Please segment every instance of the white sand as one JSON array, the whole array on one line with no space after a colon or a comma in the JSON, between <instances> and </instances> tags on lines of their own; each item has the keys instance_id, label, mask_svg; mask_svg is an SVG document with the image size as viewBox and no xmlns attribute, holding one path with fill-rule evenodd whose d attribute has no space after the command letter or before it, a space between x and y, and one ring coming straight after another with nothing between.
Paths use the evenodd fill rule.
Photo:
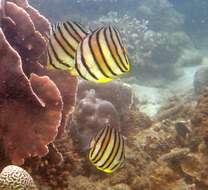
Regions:
<instances>
[{"instance_id":1,"label":"white sand","mask_svg":"<svg viewBox=\"0 0 208 190\"><path fill-rule=\"evenodd\" d=\"M170 97L175 95L179 95L184 93L187 91L193 90L193 81L194 75L196 71L200 66L193 66L191 67L186 67L182 68L184 72L183 76L182 76L176 80L171 82L167 84L165 88L159 88L142 86L135 84L132 85L133 90L134 90L136 95L139 99L140 103L139 107L141 111L145 112L147 114L151 117L153 117L157 112L161 106L164 102L166 100Z\"/></svg>"}]
</instances>

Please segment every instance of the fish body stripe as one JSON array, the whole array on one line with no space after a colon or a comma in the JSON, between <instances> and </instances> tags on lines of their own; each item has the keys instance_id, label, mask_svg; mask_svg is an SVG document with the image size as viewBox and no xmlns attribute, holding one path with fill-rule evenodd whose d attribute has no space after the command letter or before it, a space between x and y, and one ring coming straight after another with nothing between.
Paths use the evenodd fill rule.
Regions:
<instances>
[{"instance_id":1,"label":"fish body stripe","mask_svg":"<svg viewBox=\"0 0 208 190\"><path fill-rule=\"evenodd\" d=\"M59 26L57 29L63 40L72 51L75 52L76 51L74 47L73 47L71 43L70 45L70 43L67 39L67 38L64 34L62 30L64 30L62 29L64 28Z\"/></svg>"},{"instance_id":2,"label":"fish body stripe","mask_svg":"<svg viewBox=\"0 0 208 190\"><path fill-rule=\"evenodd\" d=\"M93 146L96 145L102 136L106 128L105 127L95 136L97 137L93 138L95 141L93 145ZM95 149L95 148L91 150L93 151L90 152L90 154L91 159L94 153Z\"/></svg>"},{"instance_id":3,"label":"fish body stripe","mask_svg":"<svg viewBox=\"0 0 208 190\"><path fill-rule=\"evenodd\" d=\"M80 44L81 57L81 61L86 70L87 70L88 74L90 74L90 76L94 78L96 80L98 80L97 76L92 72L90 68L86 62L85 55L85 51L83 47L84 42L83 40Z\"/></svg>"},{"instance_id":4,"label":"fish body stripe","mask_svg":"<svg viewBox=\"0 0 208 190\"><path fill-rule=\"evenodd\" d=\"M66 23L69 25L73 25L74 26L74 30L78 32L78 33L81 38L82 40L83 38L84 37L89 34L89 30L88 32L82 25L77 23L78 22L71 22L67 21Z\"/></svg>"},{"instance_id":5,"label":"fish body stripe","mask_svg":"<svg viewBox=\"0 0 208 190\"><path fill-rule=\"evenodd\" d=\"M74 24L71 23L71 22L68 22L64 23L64 25L65 29L69 32L68 33L72 35L73 37L77 42L77 43L81 42L79 41L82 40L83 37L82 36L75 28ZM68 28L69 26L71 29L71 30Z\"/></svg>"},{"instance_id":6,"label":"fish body stripe","mask_svg":"<svg viewBox=\"0 0 208 190\"><path fill-rule=\"evenodd\" d=\"M112 163L116 156L116 154L119 149L120 142L118 138L116 132L115 134L115 129L113 129L112 132L112 134L114 138L113 146L112 149L109 154L106 160L100 165L98 166L104 169L108 168L111 163L112 165ZM106 166L104 165L106 165L109 160L111 162ZM117 140L119 144L116 148L117 143Z\"/></svg>"},{"instance_id":7,"label":"fish body stripe","mask_svg":"<svg viewBox=\"0 0 208 190\"><path fill-rule=\"evenodd\" d=\"M117 76L117 73L114 72L110 66L110 65L107 61L104 54L100 43L101 43L100 40L101 42L100 38L101 32L103 29L102 27L98 32L97 30L97 36L96 36L98 44L99 50L101 54L103 60L106 66L110 72L113 76Z\"/></svg>"},{"instance_id":8,"label":"fish body stripe","mask_svg":"<svg viewBox=\"0 0 208 190\"><path fill-rule=\"evenodd\" d=\"M120 141L122 142L121 147L119 150L120 150L120 156L118 160L118 163L117 164L113 166L112 164L109 169L111 169L113 171L120 167L122 165L125 158L124 149L124 140L122 136L120 136ZM119 157L119 153L118 151L118 155Z\"/></svg>"},{"instance_id":9,"label":"fish body stripe","mask_svg":"<svg viewBox=\"0 0 208 190\"><path fill-rule=\"evenodd\" d=\"M110 167L113 163L113 162L116 158L120 148L121 148L120 145L120 139L119 134L115 132L115 138L114 145L112 149L112 154L109 154L109 156L106 160L104 164L99 167L103 167L101 168L106 169ZM109 160L109 164L108 162Z\"/></svg>"},{"instance_id":10,"label":"fish body stripe","mask_svg":"<svg viewBox=\"0 0 208 190\"><path fill-rule=\"evenodd\" d=\"M102 159L104 155L105 154L110 142L111 142L112 137L113 138L112 134L113 136L112 132L112 128L110 126L109 128L109 132L108 139L104 142L106 143L103 143L100 149L100 155L96 158L97 159L92 162L95 164L97 164L101 159L102 161Z\"/></svg>"},{"instance_id":11,"label":"fish body stripe","mask_svg":"<svg viewBox=\"0 0 208 190\"><path fill-rule=\"evenodd\" d=\"M108 173L110 173L114 171L122 165L125 157L124 152L124 141L123 136L114 128L109 127L111 126L107 126L97 134L95 138L93 138L93 144L89 153L89 158L90 160L98 169Z\"/></svg>"},{"instance_id":12,"label":"fish body stripe","mask_svg":"<svg viewBox=\"0 0 208 190\"><path fill-rule=\"evenodd\" d=\"M122 49L123 51L123 47L119 40L119 37L117 33L114 29L111 28L113 27L109 27L110 35L111 33L111 38L117 53L119 59L121 64L124 69L124 70L122 69L123 72L125 72L125 70L129 70L128 69L123 61L121 57L122 56L119 51L119 49ZM124 50L123 52L122 50L122 54L125 54ZM116 43L117 42L119 43Z\"/></svg>"},{"instance_id":13,"label":"fish body stripe","mask_svg":"<svg viewBox=\"0 0 208 190\"><path fill-rule=\"evenodd\" d=\"M104 34L106 35L104 35L106 42L107 45L109 49L111 55L114 61L121 73L124 73L125 71L120 65L118 59L117 61L119 54L118 56L118 52L116 50L116 45L114 41L113 40L113 36L109 27L105 29ZM109 30L108 35L107 37L107 29Z\"/></svg>"},{"instance_id":14,"label":"fish body stripe","mask_svg":"<svg viewBox=\"0 0 208 190\"><path fill-rule=\"evenodd\" d=\"M101 65L100 64L96 56L95 52L93 48L93 44L91 43L93 43L92 38L93 37L92 34L89 38L88 43L89 48L91 53L94 60L94 62L97 66L100 71L103 75L104 76L107 78L110 78L105 72Z\"/></svg>"},{"instance_id":15,"label":"fish body stripe","mask_svg":"<svg viewBox=\"0 0 208 190\"><path fill-rule=\"evenodd\" d=\"M121 50L122 54L121 52L121 57L124 57L124 61L122 58L123 62L122 60L123 65L126 70L129 70L129 63L127 58L126 53L124 49L124 46L121 44L123 44L121 40L120 33L115 27L109 27L113 30L114 30L116 36L116 40L117 40L119 45L120 45Z\"/></svg>"},{"instance_id":16,"label":"fish body stripe","mask_svg":"<svg viewBox=\"0 0 208 190\"><path fill-rule=\"evenodd\" d=\"M88 80L84 75L79 68L79 67L76 60L78 59L78 57L77 59L78 55L76 52L75 59L75 68L80 77L81 77L86 80Z\"/></svg>"},{"instance_id":17,"label":"fish body stripe","mask_svg":"<svg viewBox=\"0 0 208 190\"><path fill-rule=\"evenodd\" d=\"M67 67L69 67L69 65L64 62L64 61L59 58L57 52L56 54L55 48L54 48L52 43L50 39L49 42L49 44L53 54L55 58L58 62L58 63L63 65ZM49 53L50 53L50 52L49 51Z\"/></svg>"},{"instance_id":18,"label":"fish body stripe","mask_svg":"<svg viewBox=\"0 0 208 190\"><path fill-rule=\"evenodd\" d=\"M60 47L69 57L73 58L73 54L72 56L71 53L66 50L64 46L63 44L62 46L62 44L56 35L56 33L53 33L54 37L54 38Z\"/></svg>"},{"instance_id":19,"label":"fish body stripe","mask_svg":"<svg viewBox=\"0 0 208 190\"><path fill-rule=\"evenodd\" d=\"M114 28L115 31L117 36L118 41L120 45L121 46L124 53L123 55L124 55L126 62L128 66L129 67L129 63L127 55L124 48L122 44L123 44L120 36L121 36L119 31L116 29L118 28ZM129 68L128 68L128 69L129 69Z\"/></svg>"},{"instance_id":20,"label":"fish body stripe","mask_svg":"<svg viewBox=\"0 0 208 190\"><path fill-rule=\"evenodd\" d=\"M100 143L100 147L96 154L92 159L91 161L94 163L98 160L99 160L100 156L100 154L101 156L104 148L104 150L106 149L108 144L106 143L109 143L111 133L110 135L110 128L108 127L106 127L105 131L104 129L104 134L102 135L104 135L101 142ZM95 147L96 149L96 146Z\"/></svg>"},{"instance_id":21,"label":"fish body stripe","mask_svg":"<svg viewBox=\"0 0 208 190\"><path fill-rule=\"evenodd\" d=\"M121 166L124 162L125 157L124 148L124 139L122 139L122 144L120 157L118 161L118 163L113 166L112 164L109 169L113 172L114 171Z\"/></svg>"},{"instance_id":22,"label":"fish body stripe","mask_svg":"<svg viewBox=\"0 0 208 190\"><path fill-rule=\"evenodd\" d=\"M56 69L61 69L59 68L54 64L53 64L51 56L49 52L47 50L48 54L48 57L50 65L52 65L52 67L54 67Z\"/></svg>"}]
</instances>

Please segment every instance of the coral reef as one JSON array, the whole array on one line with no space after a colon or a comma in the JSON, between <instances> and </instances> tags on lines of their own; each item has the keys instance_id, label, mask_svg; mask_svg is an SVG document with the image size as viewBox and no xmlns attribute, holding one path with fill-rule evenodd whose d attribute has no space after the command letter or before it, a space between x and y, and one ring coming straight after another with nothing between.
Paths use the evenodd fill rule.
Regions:
<instances>
[{"instance_id":1,"label":"coral reef","mask_svg":"<svg viewBox=\"0 0 208 190\"><path fill-rule=\"evenodd\" d=\"M207 118L208 120L207 113L207 108L208 110L207 103L208 99L207 97L208 91L206 88L201 96L199 96L198 101L196 107L196 108L193 113L191 120L191 122L193 126L193 134L192 132L193 137L192 141L196 143L192 143L197 147L201 142L207 143L208 134L207 127Z\"/></svg>"},{"instance_id":2,"label":"coral reef","mask_svg":"<svg viewBox=\"0 0 208 190\"><path fill-rule=\"evenodd\" d=\"M188 120L192 115L194 109L195 103L193 96L193 93L187 92L185 93L187 94L177 95L179 96L174 96L168 99L161 107L158 112L155 116L155 120L160 121L165 120L163 119L177 120L175 121L183 119Z\"/></svg>"},{"instance_id":3,"label":"coral reef","mask_svg":"<svg viewBox=\"0 0 208 190\"><path fill-rule=\"evenodd\" d=\"M1 190L10 190L21 189L34 190L38 190L32 178L27 171L26 171L20 167L13 165L9 165L4 168L0 174L0 186Z\"/></svg>"},{"instance_id":4,"label":"coral reef","mask_svg":"<svg viewBox=\"0 0 208 190\"><path fill-rule=\"evenodd\" d=\"M75 190L136 190L140 189L159 190L197 189L204 190L208 188L207 168L208 162L207 104L208 91L201 85L196 108L193 93L172 97L161 108L155 118L151 119L139 110L140 103L134 95L131 86L118 81L100 85L80 80L77 89L77 79L62 71L44 69L46 58L45 52L46 44L46 36L49 26L48 21L36 10L30 6L26 0L8 0L0 6L0 90L0 145L1 169L11 162L24 165L25 170L12 168L21 172L20 176L28 176L25 171L29 172L37 185L38 189ZM200 56L195 56L191 60L181 57L192 52L193 44L185 33L178 31L152 31L147 29L147 21L140 21L130 15L122 16L116 13L110 13L105 17L100 18L98 22L115 22L120 28L122 33L127 35L126 40L130 41L129 51L133 62L140 64L143 71L160 75L165 71L173 78L177 75L177 64L192 64L191 61L197 62L201 60ZM106 122L119 129L126 138L126 157L124 166L110 176L99 172L87 160L86 152L89 140ZM170 23L164 22L163 30L171 24L178 29L181 24L181 16L174 11L170 3L166 0L152 0L137 2L133 1L145 12L149 7L151 14L147 18L151 21L152 17L158 18L159 13L164 11L165 15L175 14ZM9 182L15 184L15 177L10 180L11 168L7 174L0 174L0 185L9 175ZM150 3L158 8L158 12L153 13L153 7L148 5ZM136 64L132 67L135 73L138 65ZM153 26L157 22L149 24ZM163 56L158 52L164 52ZM88 2L90 6L93 1ZM80 6L85 5L83 1ZM75 105L75 95L77 100ZM94 24L98 24L97 20Z\"/></svg>"},{"instance_id":5,"label":"coral reef","mask_svg":"<svg viewBox=\"0 0 208 190\"><path fill-rule=\"evenodd\" d=\"M184 73L182 73L180 68L184 63L180 63L177 61L181 60L181 56L183 56L183 51L192 47L193 47L193 45L189 37L186 33L182 32L170 32L172 33L164 32L158 32L150 31L149 29L149 31L145 33L144 39L142 45L143 43L143 51L141 51L141 56L144 51L149 52L148 56L142 57L141 67L142 73L140 78L144 80L149 80L148 78L160 79L161 78L167 80L172 80L182 75Z\"/></svg>"},{"instance_id":6,"label":"coral reef","mask_svg":"<svg viewBox=\"0 0 208 190\"><path fill-rule=\"evenodd\" d=\"M176 64L179 65L188 67L186 66L197 66L201 64L203 60L203 56L201 52L200 51L196 49L191 49L191 48L189 49L185 49L182 54L180 58L178 60Z\"/></svg>"},{"instance_id":7,"label":"coral reef","mask_svg":"<svg viewBox=\"0 0 208 190\"><path fill-rule=\"evenodd\" d=\"M38 11L31 7L26 0L16 1L12 1L1 2L1 15L0 20L2 29L0 32L0 72L1 86L0 91L1 97L0 135L2 152L14 163L19 164L23 164L25 158L32 156L45 156L48 152L47 145L55 140L58 133L61 135L63 132L74 106L77 82L76 78L68 75L64 72L58 71L48 71L42 66L46 64L46 56L45 52L46 46L46 41L44 37L48 31L49 27L48 21L38 13ZM67 86L70 84L70 88Z\"/></svg>"},{"instance_id":8,"label":"coral reef","mask_svg":"<svg viewBox=\"0 0 208 190\"><path fill-rule=\"evenodd\" d=\"M203 66L199 68L196 72L194 76L194 90L197 95L201 95L199 94L203 93L204 90L207 86L208 79L207 76L208 72L208 68L207 66Z\"/></svg>"},{"instance_id":9,"label":"coral reef","mask_svg":"<svg viewBox=\"0 0 208 190\"><path fill-rule=\"evenodd\" d=\"M193 118L197 119L197 115L200 116L204 109L201 108L206 102L199 100L191 122L187 121L190 119L192 113L182 114L180 109L176 111L172 120L164 119L158 119L158 122L152 121L150 125L149 120L145 120L147 127L142 127L130 134L127 140L125 165L117 172L109 177L97 172L86 162L85 157L76 154L72 151L66 155L67 161L63 163L63 165L56 169L50 170L52 179L56 178L57 175L62 176L60 170L64 170L63 174L69 170L73 173L69 173L63 178L62 189L77 189L81 190L90 189L98 190L111 189L128 189L132 190L145 189L164 190L171 189L207 189L206 180L207 182L206 175L207 167L205 167L207 162L206 138L205 127L203 127L203 133L201 128L194 125L199 122L198 120L194 122ZM138 114L132 114L132 117L137 117L134 119L130 118L128 125L132 125L136 130L138 123L144 122L142 117L138 117ZM91 87L80 96L79 102L83 100L90 91ZM65 153L69 146L67 141L62 141L60 146L65 147ZM170 102L170 104L175 105L175 97ZM56 184L53 187L58 189ZM97 90L92 94L95 95ZM50 167L49 164L46 168ZM194 101L189 99L188 101Z\"/></svg>"}]
</instances>

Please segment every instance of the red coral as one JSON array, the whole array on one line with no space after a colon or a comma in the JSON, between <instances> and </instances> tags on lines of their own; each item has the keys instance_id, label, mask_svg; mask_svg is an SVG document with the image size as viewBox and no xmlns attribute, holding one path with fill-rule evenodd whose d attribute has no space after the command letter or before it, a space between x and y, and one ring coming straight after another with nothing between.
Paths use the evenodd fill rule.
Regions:
<instances>
[{"instance_id":1,"label":"red coral","mask_svg":"<svg viewBox=\"0 0 208 190\"><path fill-rule=\"evenodd\" d=\"M49 25L46 19L39 14L35 9L28 5L27 1L16 0L12 1L16 3L22 7L19 7L15 4L9 1L6 5L6 13L8 17L12 19L16 26L12 28L12 34L11 36L11 28L7 33L7 39L13 47L14 46L20 55L23 63L23 69L28 77L31 73L35 73L39 75L43 76L47 75L55 82L61 93L64 104L63 114L63 118L61 122L61 126L59 134L62 134L72 112L75 102L75 98L77 85L77 81L76 77L73 77L64 71L57 71L59 70L49 71L45 70L41 65L46 65L46 57L45 53L46 48L46 44L45 40L41 34L47 33L49 29ZM24 25L19 23L24 21Z\"/></svg>"},{"instance_id":2,"label":"red coral","mask_svg":"<svg viewBox=\"0 0 208 190\"><path fill-rule=\"evenodd\" d=\"M37 65L37 62L43 63L45 60L45 58L41 56L45 52L46 46L46 42L41 33L36 30L32 20L27 12L22 8L11 2L7 2L5 8L5 12L7 17L11 19L14 24L15 25L8 27L9 23L8 22L4 22L3 29L6 37L11 46L15 48L20 55L23 63L23 69L25 73L29 76L33 71L34 67L34 65Z\"/></svg>"},{"instance_id":3,"label":"red coral","mask_svg":"<svg viewBox=\"0 0 208 190\"><path fill-rule=\"evenodd\" d=\"M66 72L65 71L53 70L50 71L46 71L42 72L45 73L47 75L54 81L62 95L63 104L62 119L59 131L59 135L63 134L65 128L69 121L74 110L75 102L75 97L77 90L77 80L75 77L71 76Z\"/></svg>"},{"instance_id":4,"label":"red coral","mask_svg":"<svg viewBox=\"0 0 208 190\"><path fill-rule=\"evenodd\" d=\"M54 83L47 77L39 77L36 75L31 76L29 81L22 71L20 57L12 48L8 43L1 30L0 35L0 50L1 54L0 61L0 79L1 83L0 94L0 136L3 141L5 152L14 163L21 164L24 162L24 158L33 155L43 156L48 152L47 145L52 141L53 141L57 133L61 118L62 104L60 93Z\"/></svg>"},{"instance_id":5,"label":"red coral","mask_svg":"<svg viewBox=\"0 0 208 190\"><path fill-rule=\"evenodd\" d=\"M47 144L53 142L58 133L62 134L74 107L77 83L77 79L71 76L67 73L63 71L48 71L42 66L46 64L47 59L46 54L46 43L45 36L49 29L49 23L44 17L40 15L38 11L31 7L26 0L8 0L5 4L1 4L0 11L0 27L2 27L0 40L0 79L1 83L0 88L0 138L3 142L2 146L6 155L15 163L22 164L25 158L36 155L41 157L48 152Z\"/></svg>"}]
</instances>

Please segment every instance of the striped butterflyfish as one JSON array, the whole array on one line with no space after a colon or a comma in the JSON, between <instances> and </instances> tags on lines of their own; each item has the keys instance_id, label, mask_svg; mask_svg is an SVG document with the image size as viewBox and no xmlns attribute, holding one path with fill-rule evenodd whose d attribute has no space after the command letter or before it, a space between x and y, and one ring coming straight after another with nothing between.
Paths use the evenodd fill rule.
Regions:
<instances>
[{"instance_id":1,"label":"striped butterflyfish","mask_svg":"<svg viewBox=\"0 0 208 190\"><path fill-rule=\"evenodd\" d=\"M111 173L118 169L118 168L122 166L123 163L125 158L124 145L124 137L114 128L107 125L107 126L100 130L97 135L93 138L92 139L90 143L89 156L88 154L90 162L97 168L97 169L107 173Z\"/></svg>"},{"instance_id":2,"label":"striped butterflyfish","mask_svg":"<svg viewBox=\"0 0 208 190\"><path fill-rule=\"evenodd\" d=\"M114 26L108 25L110 26L101 27L92 32L90 32L83 28L81 25L74 22L63 22L65 23L58 24L51 29L51 34L49 38L48 47L48 64L53 67L57 69L67 70L69 72L73 75L79 76L84 79L90 81L101 83L108 82L129 71L130 67L126 51L123 45L120 35L119 31Z\"/></svg>"},{"instance_id":3,"label":"striped butterflyfish","mask_svg":"<svg viewBox=\"0 0 208 190\"><path fill-rule=\"evenodd\" d=\"M59 23L52 25L48 39L48 45L47 49L48 53L48 67L52 67L57 69L66 70L68 71L73 70L74 66L74 60L76 51L79 44L88 33L89 32L85 29L79 24L75 22L70 21L66 21L68 22Z\"/></svg>"}]
</instances>

